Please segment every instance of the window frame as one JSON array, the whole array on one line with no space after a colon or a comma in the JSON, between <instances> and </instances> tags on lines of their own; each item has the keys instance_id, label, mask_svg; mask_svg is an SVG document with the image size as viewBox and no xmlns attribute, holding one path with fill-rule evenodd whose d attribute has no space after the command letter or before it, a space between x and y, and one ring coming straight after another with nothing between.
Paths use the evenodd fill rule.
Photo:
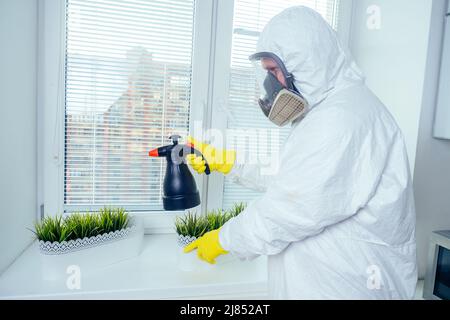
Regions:
<instances>
[{"instance_id":1,"label":"window frame","mask_svg":"<svg viewBox=\"0 0 450 320\"><path fill-rule=\"evenodd\" d=\"M38 148L38 186L37 190L38 204L38 219L48 216L53 216L64 213L64 180L65 88L65 57L66 1L54 0L40 0L38 11L39 38L38 57L38 130L37 134ZM200 125L203 132L211 127L224 131L227 127L226 117L220 106L227 103L228 96L230 64L232 45L232 31L234 8L234 0L195 0L195 11L193 43L191 100L190 117L190 133ZM194 175L201 195L202 203L198 210L203 213L212 208L221 208L222 204L224 178L220 175L202 176ZM146 234L174 233L173 223L175 218L185 212L148 211L132 212L144 218ZM347 12L344 19L340 19L340 27L338 31L346 44L349 40L351 20L352 0L340 0L340 12Z\"/></svg>"},{"instance_id":2,"label":"window frame","mask_svg":"<svg viewBox=\"0 0 450 320\"><path fill-rule=\"evenodd\" d=\"M65 75L64 68L65 60L66 1L54 0L42 0L39 4L39 40L38 59L40 67L38 71L39 86L38 93L38 108L40 116L38 128L38 165L39 169L38 180L38 204L39 214L38 219L47 216L53 216L64 213L64 169L65 99L64 95ZM210 66L210 55L213 24L212 14L214 7L214 3L208 0L195 0L195 13L193 43L190 124L190 130L192 131L194 123L200 123L204 126L203 116L208 106L208 88L202 84L208 83ZM132 212L144 218L146 233L173 233L173 218L185 212L145 211ZM204 178L196 177L199 192L204 193Z\"/></svg>"}]
</instances>

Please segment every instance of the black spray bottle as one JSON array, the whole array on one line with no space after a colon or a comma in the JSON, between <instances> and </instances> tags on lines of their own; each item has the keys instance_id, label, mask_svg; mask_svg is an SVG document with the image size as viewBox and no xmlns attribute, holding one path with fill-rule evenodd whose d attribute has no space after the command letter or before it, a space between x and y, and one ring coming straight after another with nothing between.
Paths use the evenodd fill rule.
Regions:
<instances>
[{"instance_id":1,"label":"black spray bottle","mask_svg":"<svg viewBox=\"0 0 450 320\"><path fill-rule=\"evenodd\" d=\"M172 140L172 144L155 149L149 152L149 157L165 157L167 162L167 166L163 184L163 205L165 210L170 211L181 211L195 207L200 205L200 195L195 180L190 171L186 163L186 155L193 154L204 158L200 152L191 146L178 144L178 142L181 137L177 135L174 135L168 138ZM206 169L205 174L210 175L210 168L206 162Z\"/></svg>"}]
</instances>

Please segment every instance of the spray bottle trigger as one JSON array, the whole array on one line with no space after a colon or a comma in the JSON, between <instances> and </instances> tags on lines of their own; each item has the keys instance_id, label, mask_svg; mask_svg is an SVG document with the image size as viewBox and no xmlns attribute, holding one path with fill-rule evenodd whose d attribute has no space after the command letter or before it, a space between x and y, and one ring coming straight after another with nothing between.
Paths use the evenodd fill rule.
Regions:
<instances>
[{"instance_id":1,"label":"spray bottle trigger","mask_svg":"<svg viewBox=\"0 0 450 320\"><path fill-rule=\"evenodd\" d=\"M191 148L191 154L195 154L197 156L202 157L202 158L205 162L205 168L206 166L205 173L206 175L210 175L211 173L211 171L208 163L206 159L202 153L196 149L191 145L188 146Z\"/></svg>"}]
</instances>

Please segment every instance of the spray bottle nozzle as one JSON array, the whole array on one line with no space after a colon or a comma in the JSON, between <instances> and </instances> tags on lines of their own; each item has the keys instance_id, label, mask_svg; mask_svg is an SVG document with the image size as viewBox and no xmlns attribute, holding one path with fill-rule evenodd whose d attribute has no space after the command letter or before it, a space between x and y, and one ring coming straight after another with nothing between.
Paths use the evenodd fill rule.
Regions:
<instances>
[{"instance_id":1,"label":"spray bottle nozzle","mask_svg":"<svg viewBox=\"0 0 450 320\"><path fill-rule=\"evenodd\" d=\"M179 163L181 158L183 158L190 154L194 154L201 157L206 161L202 153L195 149L194 145L189 143L186 145L180 145L178 142L182 137L178 135L173 135L168 138L171 139L173 143L172 145L167 145L150 151L149 154L150 157L161 157L159 158L165 157L172 162ZM210 175L211 171L208 163L205 163L206 168L205 173L206 175Z\"/></svg>"},{"instance_id":2,"label":"spray bottle nozzle","mask_svg":"<svg viewBox=\"0 0 450 320\"><path fill-rule=\"evenodd\" d=\"M158 149L153 149L155 150L151 150L149 153L149 156L152 157L159 157L159 153Z\"/></svg>"},{"instance_id":3,"label":"spray bottle nozzle","mask_svg":"<svg viewBox=\"0 0 450 320\"><path fill-rule=\"evenodd\" d=\"M178 135L173 135L168 138L172 141L173 144L171 145L166 146L151 150L149 153L149 156L152 157L166 157L171 154L171 152L174 148L174 147L179 145L179 141L182 137Z\"/></svg>"}]
</instances>

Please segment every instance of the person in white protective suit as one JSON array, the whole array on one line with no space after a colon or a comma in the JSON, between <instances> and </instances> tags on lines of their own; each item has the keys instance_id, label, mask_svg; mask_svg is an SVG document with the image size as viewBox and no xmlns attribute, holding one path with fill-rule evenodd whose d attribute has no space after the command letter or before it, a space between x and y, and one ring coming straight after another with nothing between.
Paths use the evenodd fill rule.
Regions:
<instances>
[{"instance_id":1,"label":"person in white protective suit","mask_svg":"<svg viewBox=\"0 0 450 320\"><path fill-rule=\"evenodd\" d=\"M415 213L412 184L404 138L395 121L385 107L366 86L362 74L350 56L343 48L334 31L317 12L304 7L292 7L273 18L263 30L258 43L258 53L251 58L261 66L265 76L260 88L266 95L260 101L261 107L270 120L279 125L292 121L292 132L283 146L279 171L276 176L266 180L254 166L234 165L235 152L220 150L191 138L191 144L204 153L204 158L190 156L188 161L197 172L204 173L206 161L212 170L229 175L235 182L266 192L253 202L237 217L231 220L220 229L209 233L185 248L186 252L198 249L198 257L213 264L218 255L230 253L242 259L251 259L263 255L268 256L268 276L270 295L277 299L411 299L414 295L417 279L415 228Z\"/></svg>"}]
</instances>

